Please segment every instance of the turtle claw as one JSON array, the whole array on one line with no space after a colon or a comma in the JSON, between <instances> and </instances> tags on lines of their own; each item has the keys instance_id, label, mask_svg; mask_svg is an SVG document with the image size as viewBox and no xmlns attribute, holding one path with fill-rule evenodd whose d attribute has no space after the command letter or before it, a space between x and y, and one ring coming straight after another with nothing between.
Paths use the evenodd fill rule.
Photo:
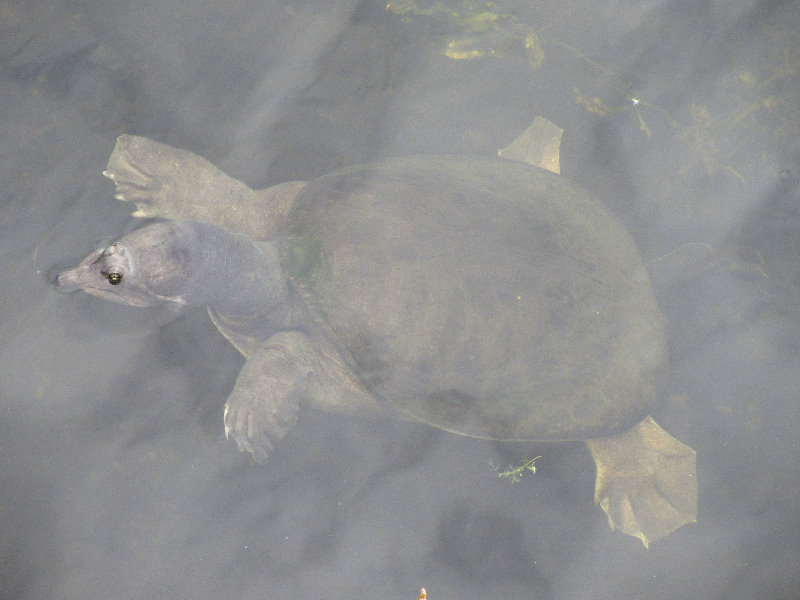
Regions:
<instances>
[{"instance_id":1,"label":"turtle claw","mask_svg":"<svg viewBox=\"0 0 800 600\"><path fill-rule=\"evenodd\" d=\"M590 440L586 442L596 462L597 470L595 501L606 513L611 527L641 540L646 548L650 543L664 537L685 524L696 522L697 512L696 452L669 435L649 416L643 421L631 429L615 436Z\"/></svg>"}]
</instances>

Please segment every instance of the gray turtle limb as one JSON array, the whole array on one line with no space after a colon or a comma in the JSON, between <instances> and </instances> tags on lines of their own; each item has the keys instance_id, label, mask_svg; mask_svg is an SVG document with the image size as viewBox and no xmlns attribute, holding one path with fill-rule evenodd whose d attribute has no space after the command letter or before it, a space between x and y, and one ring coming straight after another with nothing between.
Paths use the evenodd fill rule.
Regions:
<instances>
[{"instance_id":1,"label":"gray turtle limb","mask_svg":"<svg viewBox=\"0 0 800 600\"><path fill-rule=\"evenodd\" d=\"M650 416L628 431L611 437L587 440L586 444L595 460L597 469L595 501L606 513L611 527L641 540L645 547L649 547L649 543L664 537L685 524L697 522L697 499L696 454L694 450L677 440L661 428Z\"/></svg>"},{"instance_id":2,"label":"gray turtle limb","mask_svg":"<svg viewBox=\"0 0 800 600\"><path fill-rule=\"evenodd\" d=\"M251 453L257 462L265 462L273 448L273 443L281 438L296 423L300 400L304 394L307 384L309 369L302 356L298 356L296 349L298 333L283 333L271 338L261 351L246 362L226 403L224 411L225 435L235 440L240 451Z\"/></svg>"},{"instance_id":3,"label":"gray turtle limb","mask_svg":"<svg viewBox=\"0 0 800 600\"><path fill-rule=\"evenodd\" d=\"M305 403L321 409L340 412L361 411L367 414L380 412L377 401L355 378L333 350L319 340L312 340L301 331L289 331L275 334L255 353L245 363L225 407L224 418L226 437L233 437L241 451L250 453L256 462L265 462L276 443L296 422L300 404Z\"/></svg>"},{"instance_id":4,"label":"gray turtle limb","mask_svg":"<svg viewBox=\"0 0 800 600\"><path fill-rule=\"evenodd\" d=\"M136 204L135 217L157 217L180 220L197 220L217 223L229 231L246 234L255 239L268 239L288 211L297 193L305 182L288 182L257 192L222 171L205 159L189 151L172 147L143 137L127 135L119 136L104 173L116 186L115 198Z\"/></svg>"},{"instance_id":5,"label":"gray turtle limb","mask_svg":"<svg viewBox=\"0 0 800 600\"><path fill-rule=\"evenodd\" d=\"M563 129L538 115L534 121L522 134L506 147L498 151L498 155L502 158L519 161L545 169L560 175L560 146Z\"/></svg>"}]
</instances>

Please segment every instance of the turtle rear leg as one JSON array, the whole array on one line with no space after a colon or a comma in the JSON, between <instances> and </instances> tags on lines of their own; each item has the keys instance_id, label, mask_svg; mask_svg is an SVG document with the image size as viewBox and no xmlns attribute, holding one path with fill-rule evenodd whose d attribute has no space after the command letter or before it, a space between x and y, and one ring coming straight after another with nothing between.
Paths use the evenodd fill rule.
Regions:
<instances>
[{"instance_id":1,"label":"turtle rear leg","mask_svg":"<svg viewBox=\"0 0 800 600\"><path fill-rule=\"evenodd\" d=\"M219 223L225 213L235 212L237 206L250 204L256 200L256 194L245 184L229 176L205 159L189 151L172 147L143 137L124 134L118 137L104 174L116 184L116 199L134 203L137 209L132 215L136 217L161 217L171 219L191 219Z\"/></svg>"},{"instance_id":2,"label":"turtle rear leg","mask_svg":"<svg viewBox=\"0 0 800 600\"><path fill-rule=\"evenodd\" d=\"M661 428L650 416L635 427L616 436L587 440L586 443L596 463L597 470L595 500L607 514L611 528L640 539L647 548L652 541L660 539L687 523L697 522L697 506L696 452L674 438Z\"/></svg>"}]
</instances>

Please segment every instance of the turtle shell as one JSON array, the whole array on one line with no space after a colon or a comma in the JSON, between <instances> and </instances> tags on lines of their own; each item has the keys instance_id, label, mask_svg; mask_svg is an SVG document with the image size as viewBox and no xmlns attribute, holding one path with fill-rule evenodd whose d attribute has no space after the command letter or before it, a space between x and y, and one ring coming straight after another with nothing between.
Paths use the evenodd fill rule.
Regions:
<instances>
[{"instance_id":1,"label":"turtle shell","mask_svg":"<svg viewBox=\"0 0 800 600\"><path fill-rule=\"evenodd\" d=\"M477 437L506 440L578 440L613 434L631 427L648 414L658 394L667 359L661 315L638 250L624 227L595 199L560 176L529 165L508 160L450 156L420 156L351 167L314 180L300 191L279 240L283 270L364 383L376 396L414 418L449 431Z\"/></svg>"}]
</instances>

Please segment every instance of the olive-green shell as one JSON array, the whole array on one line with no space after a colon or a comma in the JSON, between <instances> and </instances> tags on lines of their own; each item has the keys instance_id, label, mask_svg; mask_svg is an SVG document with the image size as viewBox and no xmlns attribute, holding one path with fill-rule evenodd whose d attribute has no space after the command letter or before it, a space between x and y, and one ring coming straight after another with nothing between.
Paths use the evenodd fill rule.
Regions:
<instances>
[{"instance_id":1,"label":"olive-green shell","mask_svg":"<svg viewBox=\"0 0 800 600\"><path fill-rule=\"evenodd\" d=\"M284 271L314 311L330 328L334 339L364 383L381 399L434 426L477 437L510 440L586 439L623 431L645 416L655 400L667 360L660 313L645 268L630 236L600 203L562 177L528 165L506 160L464 157L420 156L352 167L310 182L299 194L280 240Z\"/></svg>"}]
</instances>

